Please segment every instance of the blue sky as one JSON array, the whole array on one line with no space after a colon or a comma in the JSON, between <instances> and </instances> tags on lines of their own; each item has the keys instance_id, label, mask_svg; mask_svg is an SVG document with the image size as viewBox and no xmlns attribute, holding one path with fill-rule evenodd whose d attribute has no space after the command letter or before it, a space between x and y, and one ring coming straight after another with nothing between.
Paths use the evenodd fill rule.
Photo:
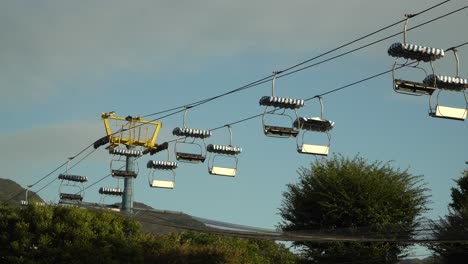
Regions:
<instances>
[{"instance_id":1,"label":"blue sky","mask_svg":"<svg viewBox=\"0 0 468 264\"><path fill-rule=\"evenodd\" d=\"M100 112L114 111L120 116L149 114L223 93L269 75L274 70L283 69L401 19L405 13L416 13L440 1L303 1L225 1L203 0L199 1L47 1L5 1L0 4L0 32L2 36L0 72L0 110L4 120L0 133L2 177L12 179L26 187L105 134ZM427 116L428 98L400 95L392 91L392 77L388 74L324 97L325 110L324 117L335 122L330 151L348 156L359 154L371 160L392 161L393 165L424 177L430 192L433 210L426 215L430 218L446 215L450 189L466 167L467 122L437 119ZM173 210L222 221L273 229L281 221L278 212L286 185L298 181L297 168L308 165L316 157L297 154L294 139L276 139L263 136L260 118L233 125L233 144L243 148L237 178L227 178L208 175L206 164L180 164L174 191L148 188L146 160L159 158L146 156L140 159L140 173L136 181L135 199L159 209ZM277 80L276 95L293 98L308 98L390 69L394 60L387 55L387 48L394 42L403 41L401 35L335 60ZM270 82L189 110L186 126L205 129L214 128L263 112L257 101L261 96L270 94ZM408 33L408 42L432 47L447 48L468 41L463 29L468 17L467 9ZM87 175L92 183L108 174L110 157L105 149L100 148L72 170L73 174ZM411 20L410 27L466 5L465 1L455 0ZM172 129L182 125L182 113L164 119L158 142L173 140ZM447 53L444 59L435 63L437 73L454 76L455 64L452 53ZM116 180L110 177L86 191L85 201L99 201L98 187L116 186ZM39 193L46 201L58 202L58 180ZM311 100L300 111L303 116L319 116L318 100ZM229 135L226 130L215 130L208 143L227 144ZM398 32L404 27L400 24L343 51ZM467 76L468 46L459 49L461 77ZM460 95L445 94L441 99L448 105L465 105ZM32 189L36 191L59 174L55 173ZM401 72L410 78L422 81L423 75Z\"/></svg>"}]
</instances>

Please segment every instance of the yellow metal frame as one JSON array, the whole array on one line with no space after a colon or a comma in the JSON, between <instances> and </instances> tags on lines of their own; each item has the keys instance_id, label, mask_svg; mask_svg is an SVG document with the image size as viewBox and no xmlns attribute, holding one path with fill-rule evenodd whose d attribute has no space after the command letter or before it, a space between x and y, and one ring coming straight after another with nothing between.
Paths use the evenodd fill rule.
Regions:
<instances>
[{"instance_id":1,"label":"yellow metal frame","mask_svg":"<svg viewBox=\"0 0 468 264\"><path fill-rule=\"evenodd\" d=\"M120 144L123 144L127 146L140 146L144 147L148 149L157 149L155 142L160 129L162 126L162 122L150 121L142 120L139 116L133 117L129 116L125 117L121 117L115 116L115 112L111 112L107 113L102 113L101 117L103 119L106 132L109 138L110 145L106 148L111 149L116 147ZM109 120L123 121L120 130L121 131L112 132ZM149 131L148 126L156 126L153 133L150 137L148 131ZM146 138L144 132L145 128L146 130Z\"/></svg>"}]
</instances>

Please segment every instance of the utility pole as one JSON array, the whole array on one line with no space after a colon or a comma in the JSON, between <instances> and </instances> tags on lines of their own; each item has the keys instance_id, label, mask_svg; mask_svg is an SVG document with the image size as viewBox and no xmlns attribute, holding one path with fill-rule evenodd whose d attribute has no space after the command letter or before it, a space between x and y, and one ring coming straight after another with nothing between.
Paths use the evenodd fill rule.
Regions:
<instances>
[{"instance_id":1,"label":"utility pole","mask_svg":"<svg viewBox=\"0 0 468 264\"><path fill-rule=\"evenodd\" d=\"M124 180L124 189L122 197L122 210L131 213L133 213L133 209L134 195L133 191L134 187L133 186L133 182L134 178L132 177L126 177ZM126 173L131 174L135 173L134 162L135 164L135 157L133 156L127 156L126 159ZM136 146L133 146L127 145L127 149L130 150L134 150Z\"/></svg>"},{"instance_id":2,"label":"utility pole","mask_svg":"<svg viewBox=\"0 0 468 264\"><path fill-rule=\"evenodd\" d=\"M109 145L106 149L109 149L109 153L115 156L121 156L122 160L120 158L111 160L116 162L123 161L123 156L125 156L125 170L122 170L123 167L113 167L111 161L111 173L114 178L124 178L124 188L123 192L117 188L101 188L100 194L118 195L122 195L122 199L121 208L123 212L133 213L134 193L134 181L137 176L137 172L135 168L136 158L145 154L157 150L156 139L159 131L162 126L161 122L141 120L139 116L134 117L130 116L124 117L117 117L114 112L110 112L101 114L108 139ZM107 141L102 139L97 146L101 145ZM111 126L110 122L114 122L116 126ZM123 145L127 148L118 148ZM114 131L112 131L113 128L118 128Z\"/></svg>"}]
</instances>

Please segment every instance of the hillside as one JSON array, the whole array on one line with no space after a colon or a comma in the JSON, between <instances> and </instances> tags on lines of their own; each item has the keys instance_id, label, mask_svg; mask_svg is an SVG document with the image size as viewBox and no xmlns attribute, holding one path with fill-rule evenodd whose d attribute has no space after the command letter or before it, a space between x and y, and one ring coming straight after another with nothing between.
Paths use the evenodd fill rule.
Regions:
<instances>
[{"instance_id":1,"label":"hillside","mask_svg":"<svg viewBox=\"0 0 468 264\"><path fill-rule=\"evenodd\" d=\"M148 210L148 211L138 213L144 216L140 221L144 231L152 233L156 235L161 235L171 233L179 232L183 230L183 227L187 226L203 228L204 224L194 220L188 215L176 212L160 211L155 210L151 207L143 203L135 202L134 207L140 209L137 211ZM26 189L22 187L12 180L0 178L0 202L5 202L10 205L19 206L22 200L25 200ZM42 198L32 191L28 191L28 198L30 202L43 202ZM119 208L120 204L115 204L110 207Z\"/></svg>"},{"instance_id":2,"label":"hillside","mask_svg":"<svg viewBox=\"0 0 468 264\"><path fill-rule=\"evenodd\" d=\"M14 181L8 179L4 179L0 178L0 202L6 202L7 204L17 206L21 204L21 200L25 200L26 189L22 187ZM36 194L32 191L29 191L28 194L29 200L35 202L43 202L43 200Z\"/></svg>"}]
</instances>

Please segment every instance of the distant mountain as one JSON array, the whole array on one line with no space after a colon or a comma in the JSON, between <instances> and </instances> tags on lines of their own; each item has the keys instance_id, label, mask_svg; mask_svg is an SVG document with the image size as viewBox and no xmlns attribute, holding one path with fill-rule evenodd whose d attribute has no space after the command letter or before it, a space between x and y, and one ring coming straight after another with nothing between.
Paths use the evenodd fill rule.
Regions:
<instances>
[{"instance_id":1,"label":"distant mountain","mask_svg":"<svg viewBox=\"0 0 468 264\"><path fill-rule=\"evenodd\" d=\"M194 219L189 215L179 212L155 209L143 203L138 202L134 202L134 218L139 221L142 225L144 231L151 233L155 235L163 235L171 233L177 233L187 229L204 230L208 229L206 225ZM120 208L120 202L109 206L111 208Z\"/></svg>"},{"instance_id":2,"label":"distant mountain","mask_svg":"<svg viewBox=\"0 0 468 264\"><path fill-rule=\"evenodd\" d=\"M0 178L0 202L5 203L16 206L21 205L21 201L26 199L25 194L26 196L26 189L22 187L14 181L8 179L4 179ZM38 196L34 191L28 191L28 200L31 202L43 202L42 198Z\"/></svg>"}]
</instances>

